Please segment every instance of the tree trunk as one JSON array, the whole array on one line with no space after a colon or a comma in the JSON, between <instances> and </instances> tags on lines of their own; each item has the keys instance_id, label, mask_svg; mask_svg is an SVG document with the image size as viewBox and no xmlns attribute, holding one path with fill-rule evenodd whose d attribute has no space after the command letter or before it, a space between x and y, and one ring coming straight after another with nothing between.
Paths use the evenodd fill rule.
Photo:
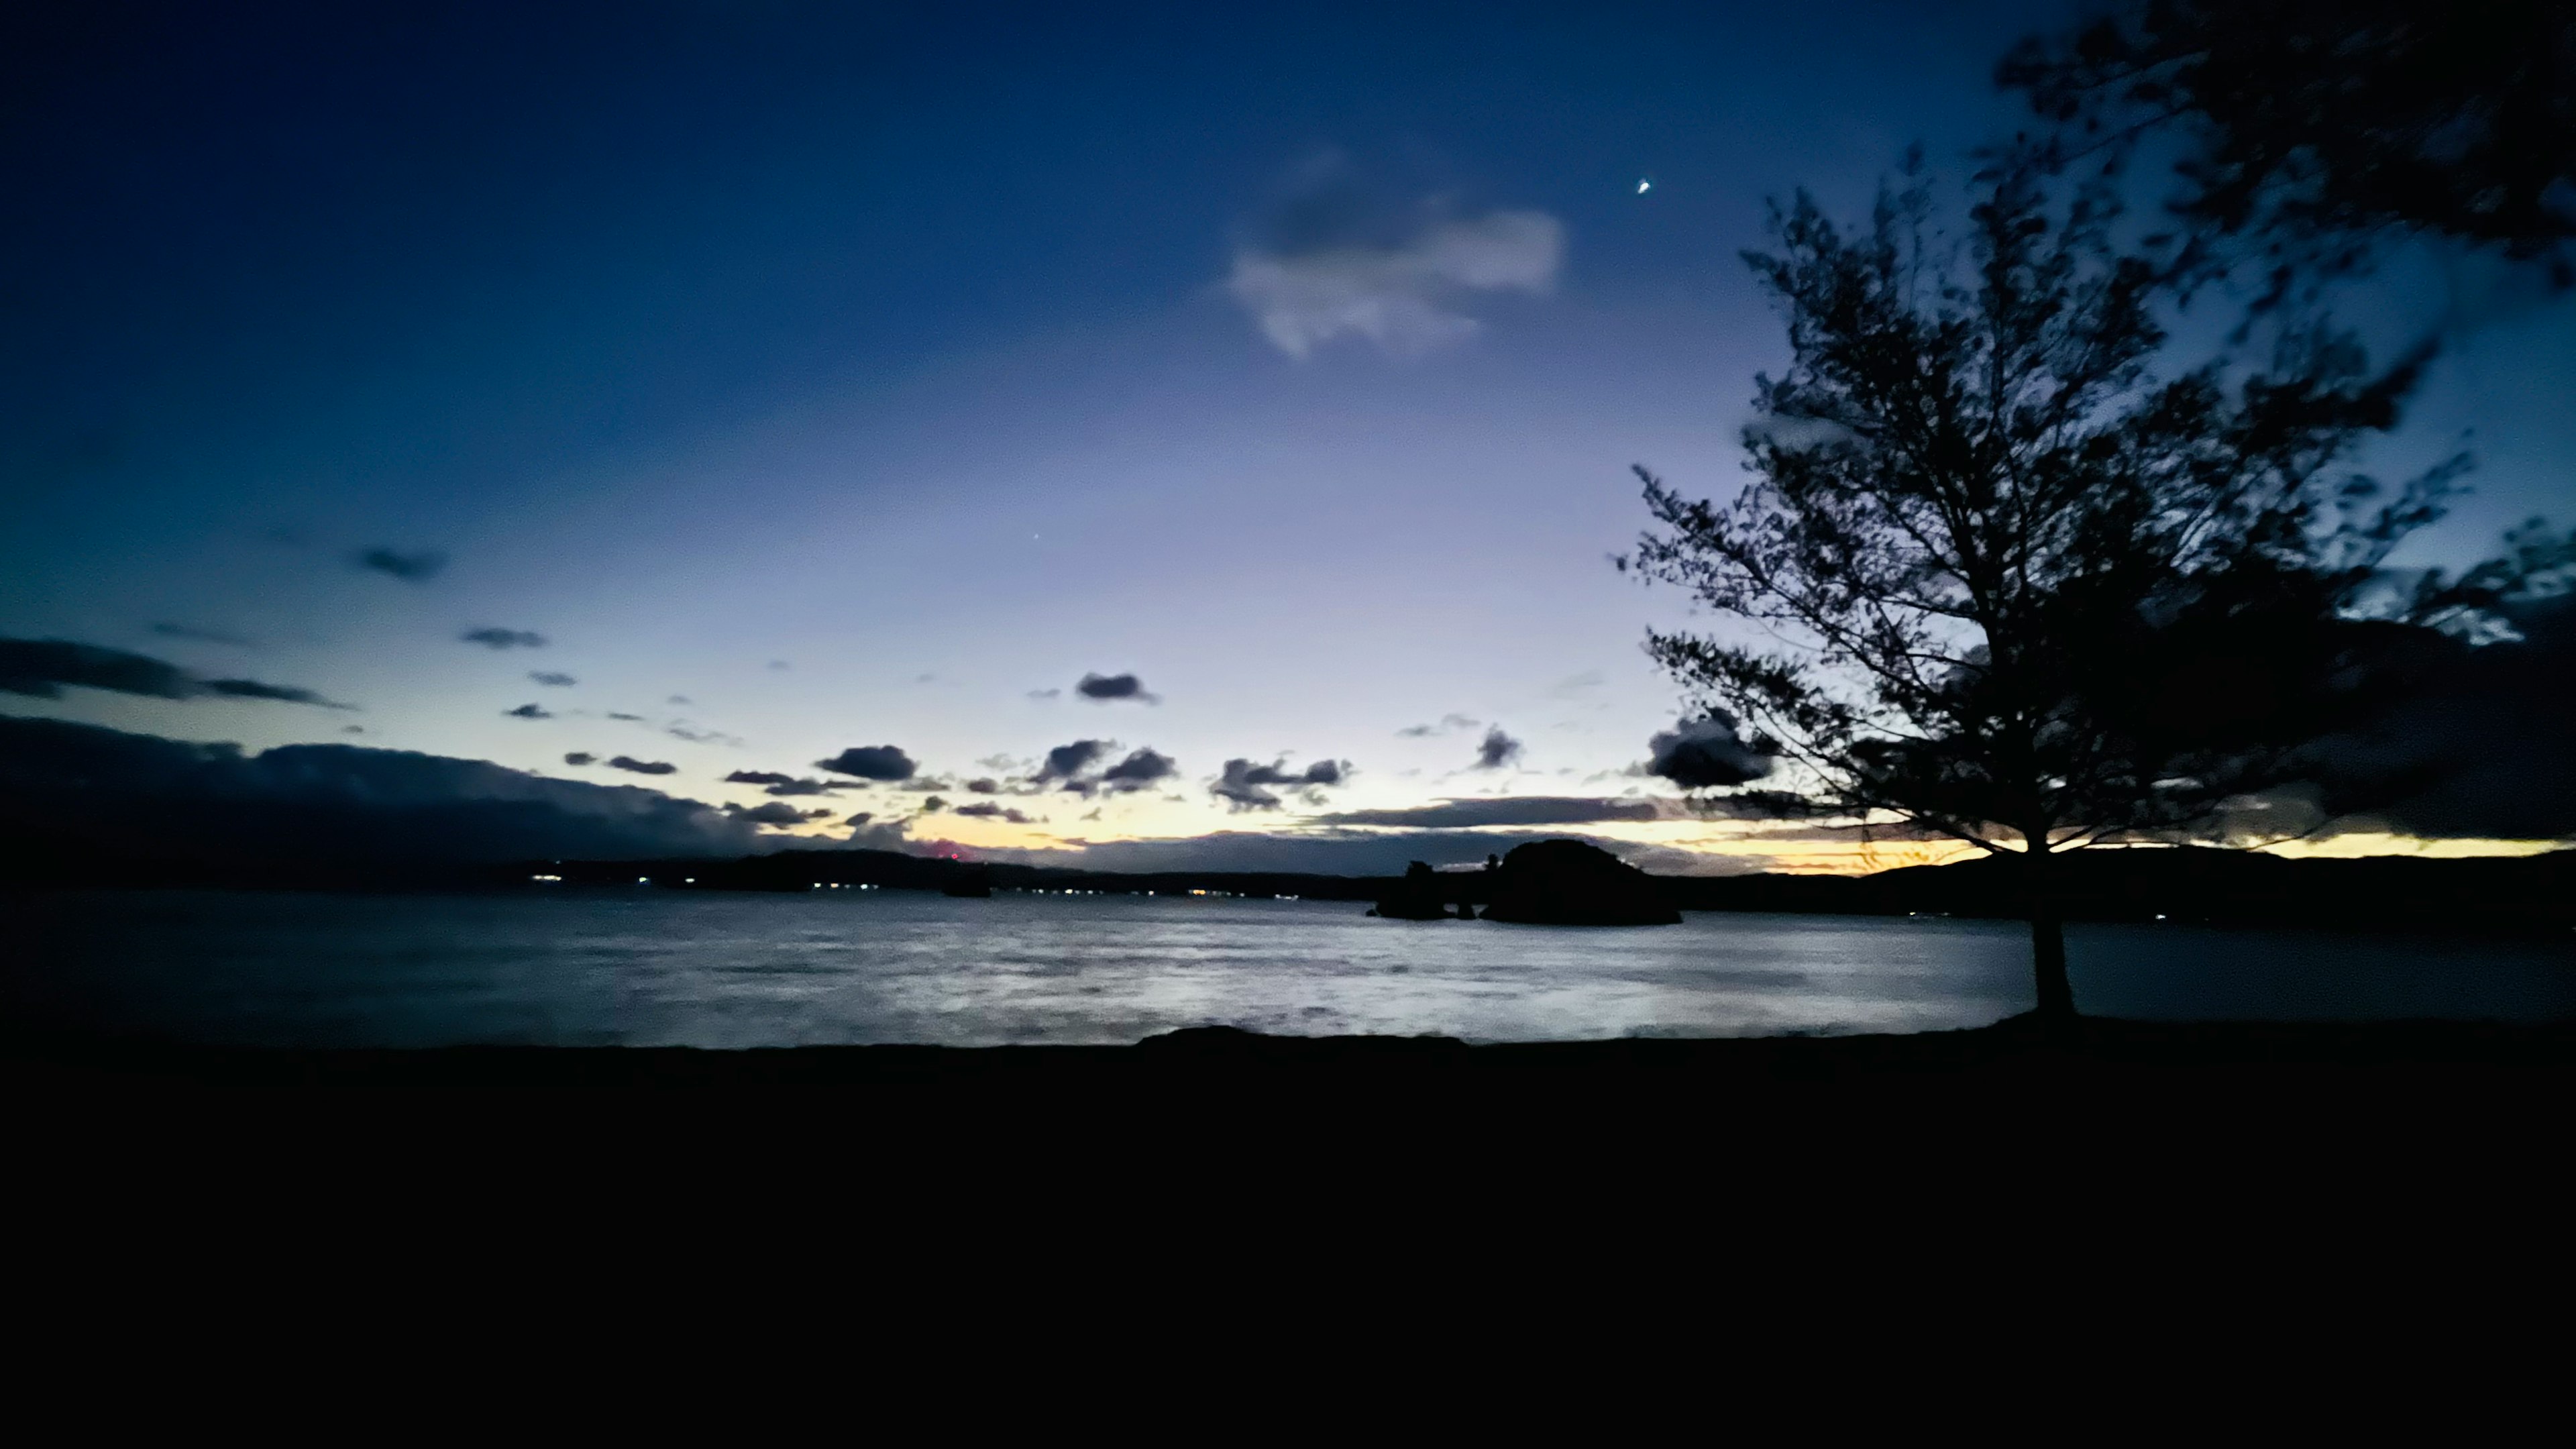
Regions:
<instances>
[{"instance_id":1,"label":"tree trunk","mask_svg":"<svg viewBox=\"0 0 2576 1449\"><path fill-rule=\"evenodd\" d=\"M2036 1013L2041 1020L2053 1023L2071 1022L2076 1016L2067 969L2061 908L2054 886L2053 865L2046 850L2044 833L2037 833L2023 859L2027 915L2031 925Z\"/></svg>"},{"instance_id":2,"label":"tree trunk","mask_svg":"<svg viewBox=\"0 0 2576 1449\"><path fill-rule=\"evenodd\" d=\"M2034 899L2030 913L2038 1017L2048 1022L2068 1022L2076 1017L2067 970L2062 923L2053 900Z\"/></svg>"}]
</instances>

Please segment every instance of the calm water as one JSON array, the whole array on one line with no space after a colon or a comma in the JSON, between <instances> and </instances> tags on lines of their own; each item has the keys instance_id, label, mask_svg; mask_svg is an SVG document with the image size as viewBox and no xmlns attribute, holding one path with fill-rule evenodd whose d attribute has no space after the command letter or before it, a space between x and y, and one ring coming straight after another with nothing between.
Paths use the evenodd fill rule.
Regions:
<instances>
[{"instance_id":1,"label":"calm water","mask_svg":"<svg viewBox=\"0 0 2576 1449\"><path fill-rule=\"evenodd\" d=\"M348 1045L483 1043L774 1045L805 1043L1125 1043L1172 1028L1217 1022L1284 1034L1437 1033L1482 1040L1927 1030L1982 1025L2029 1006L2027 935L2016 923L1693 913L1681 927L1612 930L1370 920L1352 903L1006 896L975 902L901 891L719 896L631 888L440 897L204 892L70 892L0 896L10 960L1 975L16 1013L221 1042ZM2427 1016L2532 1020L2576 1017L2576 956L2559 946L2156 926L2070 927L2070 963L2079 1005L2089 1012L2147 1018L2347 1019Z\"/></svg>"}]
</instances>

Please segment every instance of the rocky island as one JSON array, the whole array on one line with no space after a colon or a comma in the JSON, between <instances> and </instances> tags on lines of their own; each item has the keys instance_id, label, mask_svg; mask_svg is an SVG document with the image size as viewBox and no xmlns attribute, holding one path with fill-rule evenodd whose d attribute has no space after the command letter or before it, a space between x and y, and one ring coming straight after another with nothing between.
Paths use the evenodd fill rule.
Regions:
<instances>
[{"instance_id":1,"label":"rocky island","mask_svg":"<svg viewBox=\"0 0 2576 1449\"><path fill-rule=\"evenodd\" d=\"M1656 880L1607 851L1578 840L1561 838L1523 844L1509 852L1489 874L1492 896L1483 913L1486 920L1530 924L1619 926L1680 924L1681 916Z\"/></svg>"},{"instance_id":2,"label":"rocky island","mask_svg":"<svg viewBox=\"0 0 2576 1449\"><path fill-rule=\"evenodd\" d=\"M1452 918L1447 902L1448 893L1435 870L1425 861L1409 862L1405 875L1380 898L1369 914L1383 918L1424 921ZM1474 919L1474 906L1462 901L1457 910L1457 918Z\"/></svg>"}]
</instances>

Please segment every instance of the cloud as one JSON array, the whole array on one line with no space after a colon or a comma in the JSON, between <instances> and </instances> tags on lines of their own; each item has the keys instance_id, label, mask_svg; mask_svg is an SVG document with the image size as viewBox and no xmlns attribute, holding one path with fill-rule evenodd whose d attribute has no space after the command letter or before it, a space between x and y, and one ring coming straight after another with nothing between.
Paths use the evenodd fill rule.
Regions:
<instances>
[{"instance_id":1,"label":"cloud","mask_svg":"<svg viewBox=\"0 0 2576 1449\"><path fill-rule=\"evenodd\" d=\"M66 842L96 849L233 863L294 862L356 867L412 862L466 863L531 859L732 855L756 848L757 832L708 806L635 786L613 786L538 776L487 762L343 744L292 744L249 755L236 745L192 743L54 720L0 717L0 829L21 840Z\"/></svg>"},{"instance_id":2,"label":"cloud","mask_svg":"<svg viewBox=\"0 0 2576 1449\"><path fill-rule=\"evenodd\" d=\"M161 622L150 625L151 632L159 636L190 641L222 644L240 647L254 647L249 639L216 631L195 628L174 623Z\"/></svg>"},{"instance_id":3,"label":"cloud","mask_svg":"<svg viewBox=\"0 0 2576 1449\"><path fill-rule=\"evenodd\" d=\"M555 718L553 714L535 703L531 702L504 712L506 717L534 720Z\"/></svg>"},{"instance_id":4,"label":"cloud","mask_svg":"<svg viewBox=\"0 0 2576 1449\"><path fill-rule=\"evenodd\" d=\"M875 821L871 812L854 812L845 822L851 826L846 839L850 847L896 851L904 850L915 843L909 839L909 820Z\"/></svg>"},{"instance_id":5,"label":"cloud","mask_svg":"<svg viewBox=\"0 0 2576 1449\"><path fill-rule=\"evenodd\" d=\"M832 757L814 762L817 768L872 781L888 782L904 780L914 776L916 765L904 751L889 744L872 747L850 747Z\"/></svg>"},{"instance_id":6,"label":"cloud","mask_svg":"<svg viewBox=\"0 0 2576 1449\"><path fill-rule=\"evenodd\" d=\"M671 763L643 761L621 754L606 761L610 767L628 772L656 776L674 774L677 767Z\"/></svg>"},{"instance_id":7,"label":"cloud","mask_svg":"<svg viewBox=\"0 0 2576 1449\"><path fill-rule=\"evenodd\" d=\"M764 793L776 797L820 795L845 787L836 783L796 777L776 772L736 770L723 777L726 783L758 785L764 787Z\"/></svg>"},{"instance_id":8,"label":"cloud","mask_svg":"<svg viewBox=\"0 0 2576 1449\"><path fill-rule=\"evenodd\" d=\"M667 697L666 703L677 706L690 706L693 702L690 697L680 694L674 694Z\"/></svg>"},{"instance_id":9,"label":"cloud","mask_svg":"<svg viewBox=\"0 0 2576 1449\"><path fill-rule=\"evenodd\" d=\"M723 807L725 814L733 819L765 826L789 826L798 825L813 817L802 809L779 802L769 802L752 808L730 803ZM830 811L822 811L821 815L828 815Z\"/></svg>"},{"instance_id":10,"label":"cloud","mask_svg":"<svg viewBox=\"0 0 2576 1449\"><path fill-rule=\"evenodd\" d=\"M1230 809L1238 811L1276 809L1285 802L1275 789L1306 789L1312 799L1314 790L1342 784L1351 768L1347 761L1317 760L1301 771L1289 771L1282 760L1265 765L1243 758L1227 759L1220 775L1209 786L1210 794L1227 802Z\"/></svg>"},{"instance_id":11,"label":"cloud","mask_svg":"<svg viewBox=\"0 0 2576 1449\"><path fill-rule=\"evenodd\" d=\"M1149 748L1139 748L1112 763L1109 758L1119 747L1115 740L1083 739L1050 749L1027 784L1040 790L1052 786L1064 792L1087 796L1103 791L1114 794L1145 790L1177 773L1173 759Z\"/></svg>"},{"instance_id":12,"label":"cloud","mask_svg":"<svg viewBox=\"0 0 2576 1449\"><path fill-rule=\"evenodd\" d=\"M638 714L619 712L609 712L605 717L611 720L629 722L642 722L644 717Z\"/></svg>"},{"instance_id":13,"label":"cloud","mask_svg":"<svg viewBox=\"0 0 2576 1449\"><path fill-rule=\"evenodd\" d=\"M1523 743L1509 735L1498 725L1489 729L1478 746L1477 758L1473 768L1487 770L1499 769L1518 760L1523 750Z\"/></svg>"},{"instance_id":14,"label":"cloud","mask_svg":"<svg viewBox=\"0 0 2576 1449\"><path fill-rule=\"evenodd\" d=\"M548 642L544 636L533 631L508 629L495 626L486 626L467 630L460 634L459 641L477 644L495 650L544 647Z\"/></svg>"},{"instance_id":15,"label":"cloud","mask_svg":"<svg viewBox=\"0 0 2576 1449\"><path fill-rule=\"evenodd\" d=\"M170 700L184 700L210 697L297 703L337 709L348 709L310 690L246 679L205 679L168 662L131 652L67 641L0 638L0 692L45 699L59 699L64 688L73 687Z\"/></svg>"},{"instance_id":16,"label":"cloud","mask_svg":"<svg viewBox=\"0 0 2576 1449\"><path fill-rule=\"evenodd\" d=\"M549 671L531 671L528 677L540 685L552 687L573 687L577 682L576 678L568 673Z\"/></svg>"},{"instance_id":17,"label":"cloud","mask_svg":"<svg viewBox=\"0 0 2576 1449\"><path fill-rule=\"evenodd\" d=\"M1736 718L1725 711L1713 709L1701 718L1684 720L1672 730L1652 735L1647 773L1668 779L1688 790L1741 784L1769 775L1775 762L1739 737Z\"/></svg>"},{"instance_id":18,"label":"cloud","mask_svg":"<svg viewBox=\"0 0 2576 1449\"><path fill-rule=\"evenodd\" d=\"M1176 774L1177 768L1173 759L1149 748L1139 748L1102 772L1099 778L1102 787L1114 793L1145 789Z\"/></svg>"},{"instance_id":19,"label":"cloud","mask_svg":"<svg viewBox=\"0 0 2576 1449\"><path fill-rule=\"evenodd\" d=\"M724 732L698 729L676 722L665 726L664 734L690 743L712 743L738 747L743 746L744 740Z\"/></svg>"},{"instance_id":20,"label":"cloud","mask_svg":"<svg viewBox=\"0 0 2576 1449\"><path fill-rule=\"evenodd\" d=\"M213 679L204 681L204 690L212 695L229 698L264 700L305 704L334 709L347 709L351 706L335 703L313 691L296 687L273 685L246 679Z\"/></svg>"},{"instance_id":21,"label":"cloud","mask_svg":"<svg viewBox=\"0 0 2576 1449\"><path fill-rule=\"evenodd\" d=\"M1132 700L1150 704L1159 703L1159 697L1145 690L1138 676L1132 673L1104 676L1087 672L1074 688L1082 698L1100 702Z\"/></svg>"},{"instance_id":22,"label":"cloud","mask_svg":"<svg viewBox=\"0 0 2576 1449\"><path fill-rule=\"evenodd\" d=\"M1034 701L1052 700L1060 697L1062 690L1055 688L1028 690L1026 697Z\"/></svg>"},{"instance_id":23,"label":"cloud","mask_svg":"<svg viewBox=\"0 0 2576 1449\"><path fill-rule=\"evenodd\" d=\"M1091 842L1078 840L1062 847L997 847L981 852L990 859L1121 872L1224 871L1384 876L1400 875L1410 860L1424 860L1436 866L1469 866L1533 840L1570 837L1505 831L1311 832L1227 831L1192 837ZM1569 836L1603 848L1636 866L1663 874L1732 874L1764 868L1765 857L1709 854L1636 842L1576 834Z\"/></svg>"},{"instance_id":24,"label":"cloud","mask_svg":"<svg viewBox=\"0 0 2576 1449\"><path fill-rule=\"evenodd\" d=\"M1017 809L1006 807L994 802L980 801L957 807L952 813L962 817L1005 820L1015 824L1036 824L1035 818Z\"/></svg>"},{"instance_id":25,"label":"cloud","mask_svg":"<svg viewBox=\"0 0 2576 1449\"><path fill-rule=\"evenodd\" d=\"M2324 807L2337 815L2357 810L2395 830L2427 837L2562 840L2576 838L2576 754L2565 742L2569 720L2576 717L2576 594L2512 606L2505 614L2521 638L2475 647L2455 646L2446 660L2370 728L2321 742L2310 751L2322 778Z\"/></svg>"},{"instance_id":26,"label":"cloud","mask_svg":"<svg viewBox=\"0 0 2576 1449\"><path fill-rule=\"evenodd\" d=\"M979 777L965 781L964 788L971 793L987 795L998 794L1002 789L1000 782L990 777Z\"/></svg>"},{"instance_id":27,"label":"cloud","mask_svg":"<svg viewBox=\"0 0 2576 1449\"><path fill-rule=\"evenodd\" d=\"M1255 237L1238 246L1225 287L1273 344L1295 359L1344 334L1361 337L1396 355L1420 355L1476 334L1481 324L1460 309L1470 293L1482 292L1545 293L1551 291L1565 251L1563 226L1553 217L1537 210L1494 211L1472 218L1451 217L1439 201L1393 206L1371 193L1338 157L1327 156L1307 167Z\"/></svg>"},{"instance_id":28,"label":"cloud","mask_svg":"<svg viewBox=\"0 0 2576 1449\"><path fill-rule=\"evenodd\" d=\"M1068 789L1075 788L1074 782L1082 780L1097 762L1115 747L1111 740L1083 739L1050 749L1032 780L1041 785L1063 783Z\"/></svg>"},{"instance_id":29,"label":"cloud","mask_svg":"<svg viewBox=\"0 0 2576 1449\"><path fill-rule=\"evenodd\" d=\"M1648 821L1679 817L1678 804L1639 799L1532 796L1528 797L1452 798L1428 806L1336 812L1315 818L1318 825L1441 829Z\"/></svg>"},{"instance_id":30,"label":"cloud","mask_svg":"<svg viewBox=\"0 0 2576 1449\"><path fill-rule=\"evenodd\" d=\"M352 562L359 569L379 572L407 582L425 582L443 571L450 559L443 551L427 550L406 553L386 546L375 546L353 555Z\"/></svg>"},{"instance_id":31,"label":"cloud","mask_svg":"<svg viewBox=\"0 0 2576 1449\"><path fill-rule=\"evenodd\" d=\"M199 691L195 677L176 666L148 656L67 641L0 639L0 690L39 698L58 698L64 685L164 699L190 698Z\"/></svg>"},{"instance_id":32,"label":"cloud","mask_svg":"<svg viewBox=\"0 0 2576 1449\"><path fill-rule=\"evenodd\" d=\"M1444 716L1436 725L1428 724L1412 726L1397 731L1398 737L1411 738L1427 738L1450 733L1458 730L1473 729L1481 725L1482 721L1462 714L1452 713Z\"/></svg>"},{"instance_id":33,"label":"cloud","mask_svg":"<svg viewBox=\"0 0 2576 1449\"><path fill-rule=\"evenodd\" d=\"M598 757L590 752L568 752L563 757L563 762L568 766L585 766L595 763Z\"/></svg>"}]
</instances>

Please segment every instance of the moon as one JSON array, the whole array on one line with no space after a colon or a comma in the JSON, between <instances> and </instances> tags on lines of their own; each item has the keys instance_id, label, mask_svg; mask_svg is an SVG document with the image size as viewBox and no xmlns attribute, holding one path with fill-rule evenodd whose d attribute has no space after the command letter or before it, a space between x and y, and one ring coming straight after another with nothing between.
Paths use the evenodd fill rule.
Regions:
<instances>
[{"instance_id":1,"label":"moon","mask_svg":"<svg viewBox=\"0 0 2576 1449\"><path fill-rule=\"evenodd\" d=\"M1650 190L1651 184L1650 180L1642 179L1637 183L1637 194L1643 195Z\"/></svg>"}]
</instances>

